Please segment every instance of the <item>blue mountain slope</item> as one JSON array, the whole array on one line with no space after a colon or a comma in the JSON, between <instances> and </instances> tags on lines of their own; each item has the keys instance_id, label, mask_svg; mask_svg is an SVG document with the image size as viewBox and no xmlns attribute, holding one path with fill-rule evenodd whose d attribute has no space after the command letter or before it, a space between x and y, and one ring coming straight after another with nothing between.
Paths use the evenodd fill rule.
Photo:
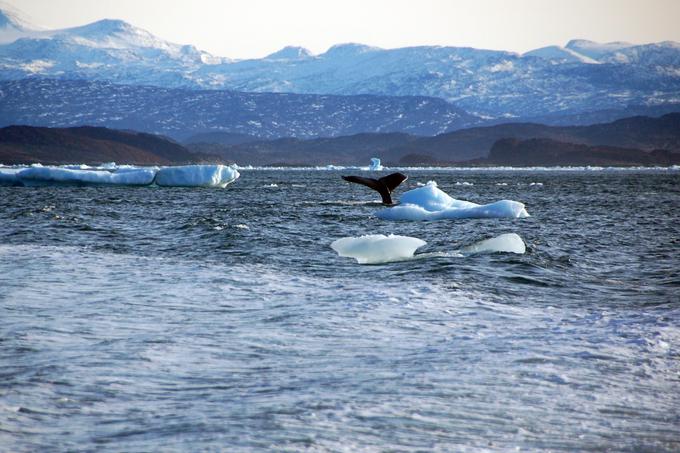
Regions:
<instances>
[{"instance_id":1,"label":"blue mountain slope","mask_svg":"<svg viewBox=\"0 0 680 453\"><path fill-rule=\"evenodd\" d=\"M82 125L92 125L123 129L132 129L182 138L199 133L220 131L265 138L293 136L302 138L345 135L363 132L405 132L416 135L432 135L480 123L479 119L438 98L360 95L350 96L273 93L248 93L220 90L207 90L173 89L148 86L117 85L105 82L28 79L0 82L0 126L15 124L64 127Z\"/></svg>"}]
</instances>

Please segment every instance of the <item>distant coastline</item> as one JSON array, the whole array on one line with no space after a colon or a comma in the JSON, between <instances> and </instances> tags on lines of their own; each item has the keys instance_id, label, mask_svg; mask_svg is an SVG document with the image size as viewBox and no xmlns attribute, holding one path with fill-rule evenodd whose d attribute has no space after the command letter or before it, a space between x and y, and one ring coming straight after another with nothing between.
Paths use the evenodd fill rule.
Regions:
<instances>
[{"instance_id":1,"label":"distant coastline","mask_svg":"<svg viewBox=\"0 0 680 453\"><path fill-rule=\"evenodd\" d=\"M575 127L557 127L538 124L516 123L465 129L432 137L420 137L407 134L361 134L303 140L295 138L264 140L242 135L213 133L190 138L183 144L161 136L129 130L124 131L98 127L52 128L28 126L11 126L0 129L0 163L8 165L40 163L50 165L75 164L101 164L107 162L140 165L174 165L192 163L218 163L274 167L332 165L355 166L365 165L371 157L380 157L388 166L469 167L500 166L670 166L680 164L680 112L655 118L645 117L632 117L609 123Z\"/></svg>"}]
</instances>

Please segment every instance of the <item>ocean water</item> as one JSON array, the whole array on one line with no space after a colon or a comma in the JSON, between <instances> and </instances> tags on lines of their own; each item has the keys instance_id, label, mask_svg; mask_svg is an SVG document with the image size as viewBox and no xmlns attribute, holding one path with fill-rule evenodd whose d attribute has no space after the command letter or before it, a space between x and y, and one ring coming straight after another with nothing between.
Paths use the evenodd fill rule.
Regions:
<instances>
[{"instance_id":1,"label":"ocean water","mask_svg":"<svg viewBox=\"0 0 680 453\"><path fill-rule=\"evenodd\" d=\"M226 189L79 187L0 187L0 451L508 451L679 451L680 439L680 173L676 171L408 171L410 178L396 193L433 179L453 197L481 203L510 199L525 202L530 219L474 219L428 222L392 222L375 219L379 197L368 189L343 182L336 171L243 171L240 179ZM429 243L418 252L446 252L498 234L515 232L526 240L526 255L433 256L427 259L368 266L338 256L329 246L334 239L373 233L415 236Z\"/></svg>"}]
</instances>

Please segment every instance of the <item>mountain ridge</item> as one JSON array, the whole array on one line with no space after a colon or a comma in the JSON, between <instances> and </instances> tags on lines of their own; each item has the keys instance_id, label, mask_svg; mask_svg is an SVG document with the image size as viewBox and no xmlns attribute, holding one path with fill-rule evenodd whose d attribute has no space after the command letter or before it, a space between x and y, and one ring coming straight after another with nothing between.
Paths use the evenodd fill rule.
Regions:
<instances>
[{"instance_id":1,"label":"mountain ridge","mask_svg":"<svg viewBox=\"0 0 680 453\"><path fill-rule=\"evenodd\" d=\"M318 56L298 47L284 48L261 59L233 60L209 54L193 46L170 43L123 21L103 20L93 24L61 30L27 31L23 38L0 44L0 80L17 80L33 75L50 78L109 81L120 84L151 85L164 88L221 89L249 92L282 92L304 94L411 96L439 97L475 115L496 119L519 118L535 115L576 114L589 110L620 109L630 104L655 105L676 102L680 99L680 44L672 42L635 45L618 42L601 44L585 40L572 40L563 47L536 49L523 55L513 52L446 46L420 46L391 49L383 49L355 43L337 44Z\"/></svg>"},{"instance_id":2,"label":"mountain ridge","mask_svg":"<svg viewBox=\"0 0 680 453\"><path fill-rule=\"evenodd\" d=\"M29 164L33 163L50 164L100 164L113 161L126 164L149 165L162 165L184 163L196 163L207 157L190 152L182 146L163 137L132 131L121 131L98 127L50 128L15 125L0 129L0 164Z\"/></svg>"},{"instance_id":3,"label":"mountain ridge","mask_svg":"<svg viewBox=\"0 0 680 453\"><path fill-rule=\"evenodd\" d=\"M0 126L22 124L38 126L65 127L82 125L103 126L120 129L134 129L180 139L200 133L223 132L251 135L261 138L337 136L363 132L407 132L418 135L430 135L479 123L480 119L438 98L365 95L350 96L273 93L248 93L220 90L165 89L150 86L118 85L106 82L84 81L68 81L34 78L27 78L19 81L0 82Z\"/></svg>"},{"instance_id":4,"label":"mountain ridge","mask_svg":"<svg viewBox=\"0 0 680 453\"><path fill-rule=\"evenodd\" d=\"M303 140L287 138L270 141L252 141L229 145L197 143L187 145L190 150L218 155L227 160L243 164L262 165L303 163L300 159L307 158L306 163L316 165L330 164L343 165L360 165L371 157L380 157L385 163L392 164L426 165L435 164L445 165L481 162L487 158L494 145L501 140L545 140L577 146L600 148L634 149L642 154L657 150L680 152L680 113L673 113L654 118L641 116L627 118L608 123L585 126L549 126L532 123L511 123L489 126L473 127L431 137L418 137L406 134L360 134L342 137Z\"/></svg>"}]
</instances>

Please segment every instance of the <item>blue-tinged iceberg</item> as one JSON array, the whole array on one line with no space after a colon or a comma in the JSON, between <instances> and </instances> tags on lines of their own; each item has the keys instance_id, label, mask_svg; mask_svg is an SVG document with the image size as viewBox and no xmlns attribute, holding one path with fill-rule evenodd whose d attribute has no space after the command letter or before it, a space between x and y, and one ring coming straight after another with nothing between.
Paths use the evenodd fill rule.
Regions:
<instances>
[{"instance_id":1,"label":"blue-tinged iceberg","mask_svg":"<svg viewBox=\"0 0 680 453\"><path fill-rule=\"evenodd\" d=\"M37 186L61 184L68 185L115 185L138 186L150 185L154 180L157 170L155 167L143 168L122 168L116 171L98 170L73 169L68 168L35 166L17 171L16 176L21 183L26 186Z\"/></svg>"},{"instance_id":2,"label":"blue-tinged iceberg","mask_svg":"<svg viewBox=\"0 0 680 453\"><path fill-rule=\"evenodd\" d=\"M372 171L381 171L383 170L383 166L381 164L381 160L378 158L373 158L372 157L369 165L369 170Z\"/></svg>"},{"instance_id":3,"label":"blue-tinged iceberg","mask_svg":"<svg viewBox=\"0 0 680 453\"><path fill-rule=\"evenodd\" d=\"M433 220L467 218L518 218L529 217L523 203L510 200L503 200L493 203L482 205L466 201L454 199L438 188L433 180L424 186L407 192L400 197L400 205L378 211L376 217L387 220Z\"/></svg>"},{"instance_id":4,"label":"blue-tinged iceberg","mask_svg":"<svg viewBox=\"0 0 680 453\"><path fill-rule=\"evenodd\" d=\"M240 175L236 169L228 166L220 165L190 165L186 166L165 167L158 170L155 181L156 185L163 186L186 187L219 187L223 188L238 179Z\"/></svg>"},{"instance_id":5,"label":"blue-tinged iceberg","mask_svg":"<svg viewBox=\"0 0 680 453\"><path fill-rule=\"evenodd\" d=\"M84 165L52 166L44 166L37 164L30 167L0 167L0 185L21 186L48 186L52 185L85 186L94 185L117 186L148 186L154 184L161 186L200 187L218 187L223 188L241 176L235 168L222 165L192 165L160 168L156 167L138 167L111 163L96 167Z\"/></svg>"},{"instance_id":6,"label":"blue-tinged iceberg","mask_svg":"<svg viewBox=\"0 0 680 453\"><path fill-rule=\"evenodd\" d=\"M17 175L19 171L23 170L23 168L0 168L0 186L18 186L22 185Z\"/></svg>"}]
</instances>

